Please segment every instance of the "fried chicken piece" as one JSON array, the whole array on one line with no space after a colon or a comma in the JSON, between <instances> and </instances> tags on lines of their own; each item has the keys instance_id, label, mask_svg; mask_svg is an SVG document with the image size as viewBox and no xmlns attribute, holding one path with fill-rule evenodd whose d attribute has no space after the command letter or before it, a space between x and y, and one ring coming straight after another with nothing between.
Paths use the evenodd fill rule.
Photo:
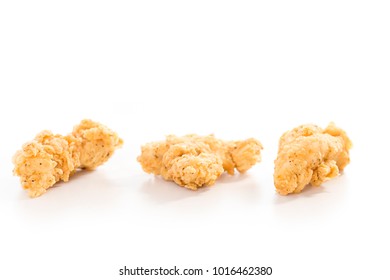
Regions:
<instances>
[{"instance_id":1,"label":"fried chicken piece","mask_svg":"<svg viewBox=\"0 0 390 280\"><path fill-rule=\"evenodd\" d=\"M81 140L80 155L80 167L85 169L92 170L106 162L110 158L114 152L118 147L122 146L123 140L118 137L118 135L107 127L99 123L88 120L83 120L80 124L74 127L72 134L76 138Z\"/></svg>"},{"instance_id":2,"label":"fried chicken piece","mask_svg":"<svg viewBox=\"0 0 390 280\"><path fill-rule=\"evenodd\" d=\"M284 195L292 193L300 193L306 185L310 184L314 186L318 186L328 180L337 176L346 166L350 162L349 151L352 146L351 142L344 131L337 127L332 122L325 130L315 125L302 125L294 129L283 134L279 142L279 149L277 159L275 160L274 181L275 186L278 193Z\"/></svg>"},{"instance_id":3,"label":"fried chicken piece","mask_svg":"<svg viewBox=\"0 0 390 280\"><path fill-rule=\"evenodd\" d=\"M222 160L211 152L210 147L203 143L198 143L190 142L188 143L179 143L171 146L165 154L162 162L161 175L167 180L173 181L182 186L185 186L190 189L196 190L198 186L207 185L205 186L213 185L219 176L223 173Z\"/></svg>"},{"instance_id":4,"label":"fried chicken piece","mask_svg":"<svg viewBox=\"0 0 390 280\"><path fill-rule=\"evenodd\" d=\"M113 154L114 150L122 145L122 140L113 132L103 125L87 120L83 120L80 125L76 126L73 132L66 136L56 135L49 131L44 131L38 134L34 140L23 145L22 150L17 151L13 159L15 175L19 176L23 188L28 190L29 197L37 197L44 193L58 181L68 182L70 176L75 173L78 168L93 169L102 164Z\"/></svg>"},{"instance_id":5,"label":"fried chicken piece","mask_svg":"<svg viewBox=\"0 0 390 280\"><path fill-rule=\"evenodd\" d=\"M60 135L55 135L49 131L43 131L38 134L34 140L23 145L22 149L16 153L13 160L15 165L14 173L19 176L23 188L28 190L29 196L36 197L44 193L58 181L62 180L66 182L80 164L78 150L77 152L78 139L70 135L65 137Z\"/></svg>"},{"instance_id":6,"label":"fried chicken piece","mask_svg":"<svg viewBox=\"0 0 390 280\"><path fill-rule=\"evenodd\" d=\"M196 191L200 187L213 185L225 170L232 175L235 169L242 173L244 173L262 159L260 154L262 147L261 143L257 140L252 138L244 141L224 141L216 138L212 135L206 136L200 136L193 134L182 137L171 135L167 136L166 141L155 142L149 143L141 147L141 155L136 159L141 163L142 167L145 172L160 175L166 180L173 181L179 185Z\"/></svg>"}]
</instances>

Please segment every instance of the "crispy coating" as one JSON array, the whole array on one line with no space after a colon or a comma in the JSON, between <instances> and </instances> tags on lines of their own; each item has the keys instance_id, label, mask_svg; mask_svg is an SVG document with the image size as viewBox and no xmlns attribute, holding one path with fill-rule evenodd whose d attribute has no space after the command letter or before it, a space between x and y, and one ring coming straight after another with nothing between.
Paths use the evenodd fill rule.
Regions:
<instances>
[{"instance_id":1,"label":"crispy coating","mask_svg":"<svg viewBox=\"0 0 390 280\"><path fill-rule=\"evenodd\" d=\"M49 131L43 131L36 136L34 140L23 145L22 149L16 153L13 160L15 165L14 173L19 176L23 188L27 189L30 196L35 197L41 195L49 188L53 186L59 180L68 181L70 176L80 164L77 148L79 144L77 139L70 135L65 137L60 135L55 135Z\"/></svg>"},{"instance_id":2,"label":"crispy coating","mask_svg":"<svg viewBox=\"0 0 390 280\"><path fill-rule=\"evenodd\" d=\"M261 160L261 154L262 144L257 140L252 138L242 141L224 141L216 138L212 135L206 136L200 136L192 134L181 137L171 135L167 136L166 141L155 142L149 143L141 147L141 155L136 159L141 163L142 167L145 172L160 175L166 180L173 181L179 185L196 191L200 187L213 185L225 170L232 175L235 169L242 173L245 172Z\"/></svg>"},{"instance_id":3,"label":"crispy coating","mask_svg":"<svg viewBox=\"0 0 390 280\"><path fill-rule=\"evenodd\" d=\"M27 190L30 197L37 197L44 193L58 181L62 181L67 182L72 174L79 168L93 169L107 161L113 153L115 149L121 146L122 140L112 131L106 127L98 123L88 120L83 120L79 125L75 127L73 132L66 136L56 135L49 131L44 131L38 134L35 139L23 145L22 150L17 151L13 159L15 175L19 176L23 188Z\"/></svg>"},{"instance_id":4,"label":"crispy coating","mask_svg":"<svg viewBox=\"0 0 390 280\"><path fill-rule=\"evenodd\" d=\"M107 127L98 123L94 122L90 120L83 120L79 125L75 126L73 130L72 135L81 140L80 143L81 146L79 150L80 152L80 167L85 169L92 170L106 162L110 158L114 152L116 148L122 146L123 140L114 132Z\"/></svg>"},{"instance_id":5,"label":"crispy coating","mask_svg":"<svg viewBox=\"0 0 390 280\"><path fill-rule=\"evenodd\" d=\"M278 193L284 195L292 193L300 193L306 185L310 184L314 186L318 186L328 180L337 176L346 166L350 162L349 151L352 146L351 142L344 131L337 127L332 122L325 130L315 125L302 125L294 129L283 134L279 142L279 149L277 159L275 160L274 181L275 186Z\"/></svg>"}]
</instances>

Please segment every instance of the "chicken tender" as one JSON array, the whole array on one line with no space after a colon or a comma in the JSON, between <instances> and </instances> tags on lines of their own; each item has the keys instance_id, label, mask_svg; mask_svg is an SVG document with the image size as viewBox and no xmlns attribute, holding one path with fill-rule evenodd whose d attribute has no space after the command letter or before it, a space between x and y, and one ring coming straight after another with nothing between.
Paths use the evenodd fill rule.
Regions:
<instances>
[{"instance_id":1,"label":"chicken tender","mask_svg":"<svg viewBox=\"0 0 390 280\"><path fill-rule=\"evenodd\" d=\"M137 158L145 172L160 175L166 180L173 181L179 185L196 191L200 187L213 185L225 170L233 176L235 168L241 173L245 172L261 160L261 154L262 144L257 140L252 138L242 141L224 141L216 138L212 135L206 136L200 136L194 134L181 137L171 135L167 136L166 141L155 142L149 143L141 147L141 155Z\"/></svg>"},{"instance_id":2,"label":"chicken tender","mask_svg":"<svg viewBox=\"0 0 390 280\"><path fill-rule=\"evenodd\" d=\"M118 147L122 146L123 140L119 138L117 134L104 125L94 122L90 120L83 120L80 124L74 127L72 134L75 137L80 140L80 144L81 146L79 150L80 154L80 167L85 169L92 170L106 162L110 158L114 152Z\"/></svg>"},{"instance_id":3,"label":"chicken tender","mask_svg":"<svg viewBox=\"0 0 390 280\"><path fill-rule=\"evenodd\" d=\"M302 125L294 129L283 134L279 142L279 149L277 159L275 160L274 181L275 186L278 193L284 195L292 193L300 193L306 185L310 184L314 186L318 186L328 180L337 176L350 162L349 151L352 146L352 143L344 131L337 127L331 122L325 130L315 125Z\"/></svg>"},{"instance_id":4,"label":"chicken tender","mask_svg":"<svg viewBox=\"0 0 390 280\"><path fill-rule=\"evenodd\" d=\"M30 197L37 197L44 193L58 181L62 181L67 182L72 174L79 168L93 169L107 161L113 153L115 149L121 146L122 140L112 131L106 127L98 123L88 120L83 120L79 125L75 127L73 133L66 136L56 135L49 131L44 131L38 134L34 140L23 145L22 150L17 151L13 159L15 175L19 176L23 188L27 190Z\"/></svg>"},{"instance_id":5,"label":"chicken tender","mask_svg":"<svg viewBox=\"0 0 390 280\"><path fill-rule=\"evenodd\" d=\"M22 149L16 153L13 160L15 165L14 173L19 176L23 188L27 189L31 197L36 197L44 193L47 189L51 187L58 181L68 181L70 176L80 164L77 146L79 145L78 139L70 135L65 137L60 135L55 135L48 131L43 131L32 141L24 144Z\"/></svg>"}]
</instances>

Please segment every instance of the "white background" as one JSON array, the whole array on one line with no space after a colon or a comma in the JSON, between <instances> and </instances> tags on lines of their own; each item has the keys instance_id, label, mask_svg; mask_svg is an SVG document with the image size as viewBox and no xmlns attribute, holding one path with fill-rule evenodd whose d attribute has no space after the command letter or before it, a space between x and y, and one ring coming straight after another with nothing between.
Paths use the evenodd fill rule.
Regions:
<instances>
[{"instance_id":1,"label":"white background","mask_svg":"<svg viewBox=\"0 0 390 280\"><path fill-rule=\"evenodd\" d=\"M389 279L389 161L388 136L389 104L386 99L390 89L390 7L388 1L54 1L14 1L0 2L0 113L1 127L0 150L0 279L150 279L146 277L121 277L118 270L124 266L199 268L210 269L215 266L272 266L274 275L265 279ZM44 128L59 133L68 133L82 118L90 118L108 125L125 140L125 144L108 163L93 172L80 172L68 183L60 183L38 199L30 199L12 174L11 157L23 144ZM166 134L214 134L223 139L257 138L264 144L263 161L245 175L223 176L215 186L193 192L144 173L136 161L142 143L163 139ZM303 123L315 123L325 127L330 120L346 130L353 141L352 160L343 175L317 188L308 187L302 194L280 197L274 190L272 174L278 139L283 132ZM156 277L152 279L223 279L210 275L201 277ZM233 275L228 279L245 279Z\"/></svg>"}]
</instances>

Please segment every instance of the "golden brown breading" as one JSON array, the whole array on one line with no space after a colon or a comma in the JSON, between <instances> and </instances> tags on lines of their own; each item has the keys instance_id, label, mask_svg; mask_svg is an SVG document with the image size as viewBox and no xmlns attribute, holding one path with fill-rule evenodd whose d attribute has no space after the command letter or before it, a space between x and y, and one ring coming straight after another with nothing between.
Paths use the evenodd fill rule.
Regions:
<instances>
[{"instance_id":1,"label":"golden brown breading","mask_svg":"<svg viewBox=\"0 0 390 280\"><path fill-rule=\"evenodd\" d=\"M78 140L72 136L68 136L64 137L60 135L55 135L48 131L43 131L32 141L25 144L22 149L16 153L13 160L15 165L14 173L20 177L23 188L27 189L31 197L35 197L40 195L55 184L58 180L68 181L70 176L79 164L79 153L77 152Z\"/></svg>"},{"instance_id":2,"label":"golden brown breading","mask_svg":"<svg viewBox=\"0 0 390 280\"><path fill-rule=\"evenodd\" d=\"M80 125L76 126L72 134L65 136L55 135L49 131L44 131L38 134L34 140L23 145L22 149L15 154L13 161L15 166L14 170L14 174L20 177L23 188L27 189L30 197L37 197L44 193L57 182L61 180L67 182L72 174L79 168L93 169L102 164L113 154L114 150L122 145L122 140L113 132L103 125L87 120L83 120Z\"/></svg>"},{"instance_id":3,"label":"golden brown breading","mask_svg":"<svg viewBox=\"0 0 390 280\"><path fill-rule=\"evenodd\" d=\"M155 142L149 143L141 147L141 155L137 158L145 172L160 175L166 180L173 181L179 185L196 191L199 187L213 185L225 170L232 175L235 168L241 173L245 172L262 159L260 154L262 147L261 143L257 140L252 138L244 141L223 141L216 138L212 135L206 136L200 136L194 134L181 137L171 135L167 136L166 141Z\"/></svg>"},{"instance_id":4,"label":"golden brown breading","mask_svg":"<svg viewBox=\"0 0 390 280\"><path fill-rule=\"evenodd\" d=\"M79 125L75 126L73 130L72 135L81 140L80 157L80 168L84 168L90 170L92 170L106 162L111 156L115 150L115 149L123 145L123 140L119 138L117 134L104 125L94 122L90 120L83 120Z\"/></svg>"},{"instance_id":5,"label":"golden brown breading","mask_svg":"<svg viewBox=\"0 0 390 280\"><path fill-rule=\"evenodd\" d=\"M275 162L274 181L277 192L283 195L294 193L300 193L309 183L315 186L320 186L323 182L335 177L341 172L350 161L349 150L352 146L351 142L344 131L337 127L332 122L325 130L315 125L302 125L294 129L283 134L279 142L279 149L277 158Z\"/></svg>"}]
</instances>

